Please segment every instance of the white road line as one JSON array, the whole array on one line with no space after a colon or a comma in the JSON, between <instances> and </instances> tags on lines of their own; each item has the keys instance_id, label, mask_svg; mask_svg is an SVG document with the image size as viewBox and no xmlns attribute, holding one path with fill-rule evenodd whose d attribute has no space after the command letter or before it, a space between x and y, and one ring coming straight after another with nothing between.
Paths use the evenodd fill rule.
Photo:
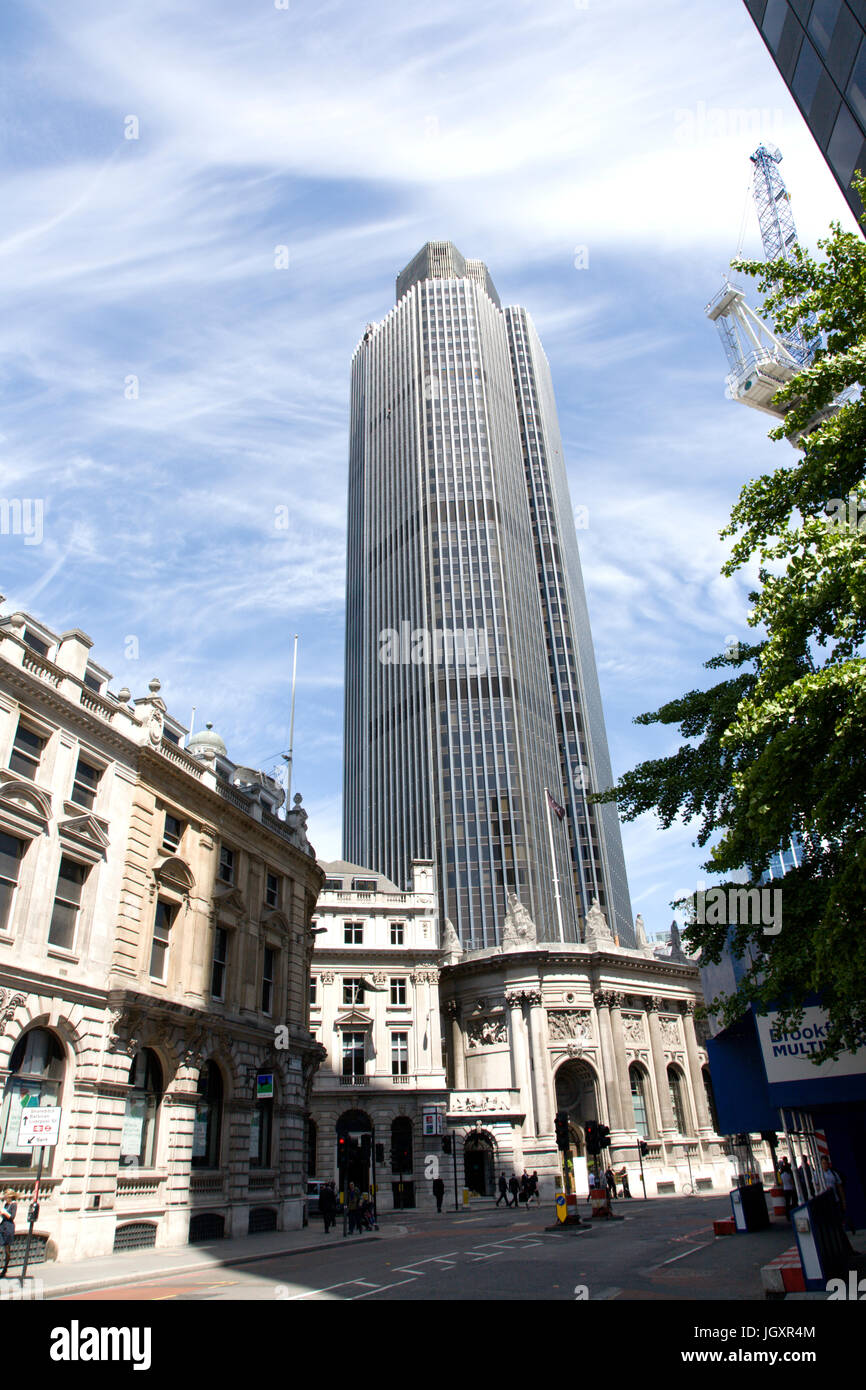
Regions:
<instances>
[{"instance_id":1,"label":"white road line","mask_svg":"<svg viewBox=\"0 0 866 1390\"><path fill-rule=\"evenodd\" d=\"M668 1264L673 1263L691 1254L698 1250L706 1248L714 1243L712 1242L705 1242L699 1245L696 1245L666 1260L655 1266L650 1267L650 1271L661 1268Z\"/></svg>"},{"instance_id":2,"label":"white road line","mask_svg":"<svg viewBox=\"0 0 866 1390\"><path fill-rule=\"evenodd\" d=\"M397 1281L391 1284L377 1288L370 1289L363 1293L354 1296L348 1301L357 1301L358 1299L370 1296L375 1293L390 1291L392 1289L411 1282L416 1282L412 1279L407 1279L402 1281Z\"/></svg>"}]
</instances>

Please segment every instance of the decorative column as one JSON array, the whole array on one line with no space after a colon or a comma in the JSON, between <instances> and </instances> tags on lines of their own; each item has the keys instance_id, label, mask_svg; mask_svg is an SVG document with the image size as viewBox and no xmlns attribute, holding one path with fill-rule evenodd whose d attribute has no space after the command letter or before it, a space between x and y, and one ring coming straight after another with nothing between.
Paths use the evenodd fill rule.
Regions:
<instances>
[{"instance_id":1,"label":"decorative column","mask_svg":"<svg viewBox=\"0 0 866 1390\"><path fill-rule=\"evenodd\" d=\"M602 990L596 990L593 997L598 1017L601 1048L602 1069L610 1128L615 1131L622 1131L623 1126L616 1063L611 1025L610 1006L611 994Z\"/></svg>"},{"instance_id":2,"label":"decorative column","mask_svg":"<svg viewBox=\"0 0 866 1390\"><path fill-rule=\"evenodd\" d=\"M539 1136L553 1133L553 1113L551 1097L551 1077L546 1032L546 1020L540 991L530 991L526 996L530 1011L530 1030L533 1064L534 1091L536 1110L536 1134Z\"/></svg>"},{"instance_id":3,"label":"decorative column","mask_svg":"<svg viewBox=\"0 0 866 1390\"><path fill-rule=\"evenodd\" d=\"M649 998L645 1002L649 1028L650 1045L661 1124L662 1138L673 1136L676 1131L664 1054L664 1046L658 1014L663 1007L663 1000L656 998Z\"/></svg>"},{"instance_id":4,"label":"decorative column","mask_svg":"<svg viewBox=\"0 0 866 1390\"><path fill-rule=\"evenodd\" d=\"M521 1107L525 1116L523 1131L525 1135L535 1133L533 1098L529 1062L529 1052L522 1008L526 995L520 991L506 991L506 1003L510 1012L509 1023L509 1038L512 1061L513 1084L520 1092Z\"/></svg>"},{"instance_id":5,"label":"decorative column","mask_svg":"<svg viewBox=\"0 0 866 1390\"><path fill-rule=\"evenodd\" d=\"M693 1099L694 1112L696 1116L699 1136L710 1137L714 1132L708 1109L701 1066L698 1055L698 1048L694 1022L695 1006L694 1002L690 1001L683 1006L683 1024L686 1052Z\"/></svg>"},{"instance_id":6,"label":"decorative column","mask_svg":"<svg viewBox=\"0 0 866 1390\"><path fill-rule=\"evenodd\" d=\"M461 1090L466 1089L466 1072L463 1037L459 1019L459 1012L457 1002L451 999L444 1006L444 1011L451 1021L452 1084L455 1090Z\"/></svg>"},{"instance_id":7,"label":"decorative column","mask_svg":"<svg viewBox=\"0 0 866 1390\"><path fill-rule=\"evenodd\" d=\"M625 999L621 993L613 992L609 994L609 1002L611 1026L623 1131L631 1134L634 1130L634 1118L622 1015L622 1009Z\"/></svg>"}]
</instances>

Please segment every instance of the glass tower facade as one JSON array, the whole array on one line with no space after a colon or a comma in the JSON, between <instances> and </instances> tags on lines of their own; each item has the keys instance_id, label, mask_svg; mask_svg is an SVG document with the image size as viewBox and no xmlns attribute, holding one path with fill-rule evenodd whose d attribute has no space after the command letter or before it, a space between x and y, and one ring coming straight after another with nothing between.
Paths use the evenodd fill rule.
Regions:
<instances>
[{"instance_id":1,"label":"glass tower facade","mask_svg":"<svg viewBox=\"0 0 866 1390\"><path fill-rule=\"evenodd\" d=\"M855 172L866 172L866 0L743 0L851 208L859 219L864 207L850 183Z\"/></svg>"},{"instance_id":2,"label":"glass tower facade","mask_svg":"<svg viewBox=\"0 0 866 1390\"><path fill-rule=\"evenodd\" d=\"M496 945L512 890L533 917L540 940L579 942L586 910L596 896L622 945L635 944L616 808L590 806L586 794L612 782L588 616L549 369L530 318L523 309L502 309L486 265L463 257L450 242L428 243L397 279L397 305L380 324L368 326L352 363L347 591L344 823L344 856L406 884L413 857L436 859L440 907L467 949ZM547 789L565 815L549 810Z\"/></svg>"}]
</instances>

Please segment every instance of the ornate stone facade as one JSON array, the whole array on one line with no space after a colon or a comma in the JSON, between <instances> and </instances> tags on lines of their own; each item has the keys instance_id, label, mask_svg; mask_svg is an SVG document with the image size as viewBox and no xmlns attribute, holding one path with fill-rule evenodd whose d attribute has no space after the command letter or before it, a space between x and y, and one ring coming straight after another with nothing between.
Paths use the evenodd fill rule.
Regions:
<instances>
[{"instance_id":1,"label":"ornate stone facade","mask_svg":"<svg viewBox=\"0 0 866 1390\"><path fill-rule=\"evenodd\" d=\"M308 926L322 878L299 821L289 827L277 817L282 792L270 779L230 763L219 736L204 731L183 748L184 731L163 703L156 679L139 701L108 693L109 673L91 661L89 638L78 630L58 636L20 613L0 630L0 828L7 857L0 897L0 1079L4 1086L0 1129L0 1182L26 1200L36 1177L33 1155L18 1146L18 1111L24 1090L61 1109L60 1143L48 1156L36 1236L49 1255L72 1259L103 1255L119 1247L184 1245L204 1217L211 1237L302 1225L305 1194L305 1115L313 1072L322 1055L307 1027L308 971L314 941Z\"/></svg>"}]
</instances>

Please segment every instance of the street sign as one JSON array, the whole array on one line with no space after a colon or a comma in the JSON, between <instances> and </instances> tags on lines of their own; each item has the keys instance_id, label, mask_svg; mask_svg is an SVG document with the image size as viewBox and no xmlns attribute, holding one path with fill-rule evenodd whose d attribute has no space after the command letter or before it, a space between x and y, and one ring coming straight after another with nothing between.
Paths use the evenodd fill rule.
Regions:
<instances>
[{"instance_id":1,"label":"street sign","mask_svg":"<svg viewBox=\"0 0 866 1390\"><path fill-rule=\"evenodd\" d=\"M567 1204L565 1195L561 1192L555 1197L556 1209L556 1213L558 1218L561 1223L565 1222L567 1218Z\"/></svg>"},{"instance_id":2,"label":"street sign","mask_svg":"<svg viewBox=\"0 0 866 1390\"><path fill-rule=\"evenodd\" d=\"M274 1080L273 1073L258 1073L256 1079L256 1095L257 1099L262 1099L273 1098L274 1094Z\"/></svg>"},{"instance_id":3,"label":"street sign","mask_svg":"<svg viewBox=\"0 0 866 1390\"><path fill-rule=\"evenodd\" d=\"M60 1106L38 1106L25 1108L21 1111L18 1141L19 1147L40 1147L55 1146L58 1142L61 1110Z\"/></svg>"}]
</instances>

